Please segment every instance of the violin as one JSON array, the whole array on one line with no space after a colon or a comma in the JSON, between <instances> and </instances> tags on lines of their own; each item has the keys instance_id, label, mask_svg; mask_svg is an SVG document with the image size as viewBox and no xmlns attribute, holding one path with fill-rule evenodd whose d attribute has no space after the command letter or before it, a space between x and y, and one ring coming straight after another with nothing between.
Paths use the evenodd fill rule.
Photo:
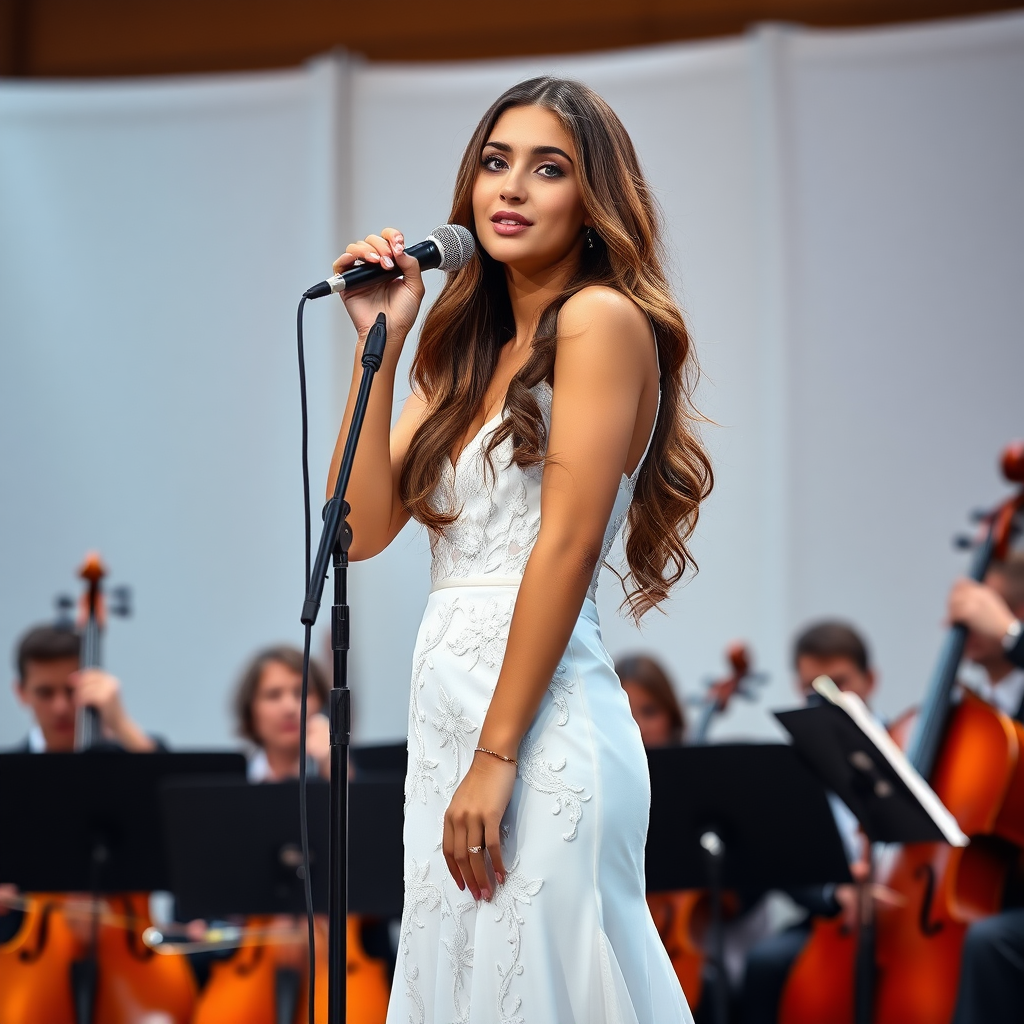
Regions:
<instances>
[{"instance_id":1,"label":"violin","mask_svg":"<svg viewBox=\"0 0 1024 1024\"><path fill-rule=\"evenodd\" d=\"M647 900L651 914L690 1007L698 1006L703 992L703 978L706 954L701 940L710 912L707 890L698 889L649 894ZM709 683L700 704L696 727L688 742L694 745L704 745L716 716L724 713L734 696L753 700L754 694L749 685L762 681L766 677L752 670L752 659L748 646L741 642L734 642L727 647L725 654L729 670L726 676Z\"/></svg>"},{"instance_id":2,"label":"violin","mask_svg":"<svg viewBox=\"0 0 1024 1024\"><path fill-rule=\"evenodd\" d=\"M53 1024L138 1024L158 1017L167 1024L189 1024L196 996L195 983L187 960L181 955L160 958L142 941L145 930L151 926L148 893L113 894L102 899L57 893L23 896L20 908L26 913L18 933L0 949L0 1022L38 1021ZM81 667L98 668L101 663L101 641L107 613L101 584L107 573L98 554L89 553L78 575L85 581L78 625L82 638ZM101 739L99 714L92 708L80 708L76 716L76 749L87 750Z\"/></svg>"},{"instance_id":3,"label":"violin","mask_svg":"<svg viewBox=\"0 0 1024 1024\"><path fill-rule=\"evenodd\" d=\"M906 755L972 840L964 850L932 842L893 847L878 868L879 881L901 898L877 907L868 925L873 931L873 944L858 943L858 930L839 921L818 920L787 981L779 1007L779 1024L862 1024L948 1024L955 1008L963 941L968 924L1000 911L1004 885L1024 842L1024 727L969 692L954 705L955 683L968 631L961 625L951 626L924 703L914 719L903 718L897 742L912 728ZM983 518L983 535L972 560L969 577L981 583L992 561L1004 558L1024 519L1024 487ZM1024 485L1024 444L1014 444L1002 454L1002 472L1008 482Z\"/></svg>"}]
</instances>

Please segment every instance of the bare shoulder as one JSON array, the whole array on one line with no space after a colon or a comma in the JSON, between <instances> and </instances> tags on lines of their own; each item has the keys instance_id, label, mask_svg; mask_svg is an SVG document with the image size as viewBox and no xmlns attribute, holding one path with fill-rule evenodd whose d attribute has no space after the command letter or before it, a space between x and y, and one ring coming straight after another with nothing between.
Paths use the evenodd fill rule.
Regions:
<instances>
[{"instance_id":1,"label":"bare shoulder","mask_svg":"<svg viewBox=\"0 0 1024 1024\"><path fill-rule=\"evenodd\" d=\"M631 298L614 288L602 285L592 285L581 289L569 298L562 307L559 317L559 337L567 339L583 335L605 337L616 342L619 347L625 342L649 348L653 337L652 327L647 316Z\"/></svg>"}]
</instances>

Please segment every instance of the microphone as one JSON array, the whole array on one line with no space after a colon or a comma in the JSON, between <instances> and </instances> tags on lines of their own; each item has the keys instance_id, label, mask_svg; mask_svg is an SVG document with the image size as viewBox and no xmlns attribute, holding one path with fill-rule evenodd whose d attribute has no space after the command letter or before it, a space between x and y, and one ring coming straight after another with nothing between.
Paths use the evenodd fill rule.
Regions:
<instances>
[{"instance_id":1,"label":"microphone","mask_svg":"<svg viewBox=\"0 0 1024 1024\"><path fill-rule=\"evenodd\" d=\"M472 233L462 225L446 224L435 228L425 241L406 247L405 253L418 261L421 269L441 269L448 273L459 270L474 257L476 246ZM313 299L326 296L334 292L350 291L401 276L401 270L397 267L386 269L375 263L362 263L313 286L304 293L304 298Z\"/></svg>"}]
</instances>

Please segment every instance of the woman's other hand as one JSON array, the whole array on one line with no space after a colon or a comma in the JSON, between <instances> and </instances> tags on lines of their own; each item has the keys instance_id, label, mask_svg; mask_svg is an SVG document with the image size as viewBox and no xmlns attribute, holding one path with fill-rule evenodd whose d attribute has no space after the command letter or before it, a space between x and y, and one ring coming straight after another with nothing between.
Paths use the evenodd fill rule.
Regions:
<instances>
[{"instance_id":1,"label":"woman's other hand","mask_svg":"<svg viewBox=\"0 0 1024 1024\"><path fill-rule=\"evenodd\" d=\"M365 339L379 312L383 312L387 315L388 340L401 344L413 327L424 292L419 264L415 259L405 254L403 233L393 228L386 228L378 235L368 235L364 240L352 243L333 265L334 272L340 274L351 269L359 261L389 270L397 267L403 276L396 279L385 279L373 286L359 289L351 294L343 291L341 296L361 340Z\"/></svg>"},{"instance_id":2,"label":"woman's other hand","mask_svg":"<svg viewBox=\"0 0 1024 1024\"><path fill-rule=\"evenodd\" d=\"M516 777L516 765L485 754L477 753L466 776L456 790L444 817L442 850L450 872L461 890L468 887L474 898L489 900L493 894L494 881L502 885L506 874L501 851L501 820L510 801Z\"/></svg>"}]
</instances>

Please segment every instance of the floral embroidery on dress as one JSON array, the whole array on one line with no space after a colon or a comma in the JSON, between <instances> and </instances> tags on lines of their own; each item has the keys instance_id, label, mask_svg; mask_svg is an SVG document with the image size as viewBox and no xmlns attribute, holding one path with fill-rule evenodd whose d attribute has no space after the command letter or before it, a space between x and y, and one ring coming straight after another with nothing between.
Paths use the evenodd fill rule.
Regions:
<instances>
[{"instance_id":1,"label":"floral embroidery on dress","mask_svg":"<svg viewBox=\"0 0 1024 1024\"><path fill-rule=\"evenodd\" d=\"M558 761L547 761L542 757L543 749L527 733L520 745L518 756L518 774L525 784L536 791L556 797L552 812L555 816L565 809L572 828L561 837L567 842L576 838L582 814L582 803L591 800L590 794L584 794L584 787L571 785L563 778L556 774L564 770L567 762L564 758Z\"/></svg>"},{"instance_id":2,"label":"floral embroidery on dress","mask_svg":"<svg viewBox=\"0 0 1024 1024\"><path fill-rule=\"evenodd\" d=\"M463 750L468 752L470 746L465 739L476 731L477 726L465 716L461 702L449 695L443 686L438 686L438 710L431 722L440 735L440 745L442 749L450 747L453 754L453 773L445 784L445 792L449 800L460 780Z\"/></svg>"},{"instance_id":3,"label":"floral embroidery on dress","mask_svg":"<svg viewBox=\"0 0 1024 1024\"><path fill-rule=\"evenodd\" d=\"M568 677L568 666L561 662L557 667L548 689L553 703L558 712L558 725L563 726L567 724L569 719L568 698L574 691L574 680Z\"/></svg>"},{"instance_id":4,"label":"floral embroidery on dress","mask_svg":"<svg viewBox=\"0 0 1024 1024\"><path fill-rule=\"evenodd\" d=\"M504 599L490 598L481 609L471 606L466 609L467 624L448 644L449 649L458 656L472 656L472 663L468 666L471 672L481 660L490 669L499 668L504 656L514 604L514 595Z\"/></svg>"},{"instance_id":5,"label":"floral embroidery on dress","mask_svg":"<svg viewBox=\"0 0 1024 1024\"><path fill-rule=\"evenodd\" d=\"M444 899L441 910L441 918L450 917L454 925L451 940L441 939L448 956L453 978L453 1005L456 1016L452 1024L468 1024L470 1011L468 997L463 1005L463 997L467 996L465 973L472 970L474 951L469 939L469 933L462 919L466 913L475 909L475 901L471 900L460 902L453 910L448 900Z\"/></svg>"},{"instance_id":6,"label":"floral embroidery on dress","mask_svg":"<svg viewBox=\"0 0 1024 1024\"><path fill-rule=\"evenodd\" d=\"M438 630L425 632L414 666L410 698L410 722L409 763L405 787L405 802L406 806L418 797L421 803L426 803L428 787L436 793L441 791L432 773L440 763L427 757L422 725L426 720L426 713L421 710L419 695L425 683L424 669L433 668L432 653L443 640L458 607L456 600L438 608Z\"/></svg>"},{"instance_id":7,"label":"floral embroidery on dress","mask_svg":"<svg viewBox=\"0 0 1024 1024\"><path fill-rule=\"evenodd\" d=\"M408 1017L410 1024L425 1024L425 1004L417 986L420 972L418 966L410 963L410 938L414 927L424 929L426 924L418 916L422 907L431 913L441 905L442 893L439 887L428 881L429 863L420 867L415 860L408 860L405 873L405 902L400 939L403 976L406 983L406 994L414 1002L418 1018Z\"/></svg>"},{"instance_id":8,"label":"floral embroidery on dress","mask_svg":"<svg viewBox=\"0 0 1024 1024\"><path fill-rule=\"evenodd\" d=\"M519 1013L522 1003L521 996L516 996L510 1011L505 1009L513 979L522 976L524 969L521 961L521 930L526 921L519 913L517 904L530 905L533 896L537 895L543 884L543 879L528 880L518 871L519 860L517 856L507 873L504 884L497 886L492 902L495 912L495 922L507 921L508 927L508 941L512 948L511 962L506 966L498 963L499 982L497 1012L500 1024L525 1024L524 1018Z\"/></svg>"}]
</instances>

